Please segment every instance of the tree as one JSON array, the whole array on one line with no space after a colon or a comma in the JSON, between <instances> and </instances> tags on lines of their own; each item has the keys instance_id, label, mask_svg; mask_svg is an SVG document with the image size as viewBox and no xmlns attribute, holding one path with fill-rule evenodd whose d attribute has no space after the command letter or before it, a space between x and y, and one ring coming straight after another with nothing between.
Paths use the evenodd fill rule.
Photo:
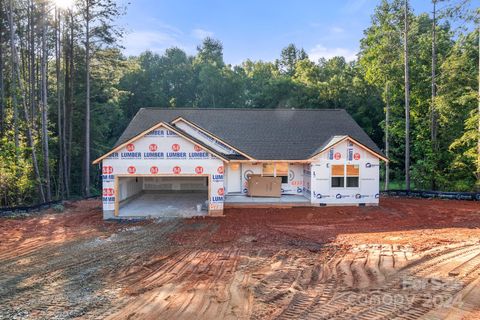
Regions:
<instances>
[{"instance_id":1,"label":"tree","mask_svg":"<svg viewBox=\"0 0 480 320\"><path fill-rule=\"evenodd\" d=\"M403 72L403 67L401 62L403 53L402 46L402 37L400 28L402 5L399 1L387 2L389 1L384 1L376 8L372 19L372 25L365 32L365 36L361 41L361 50L359 56L359 63L365 71L365 78L367 82L382 90L382 96L385 106L384 134L385 154L391 160L385 164L385 189L389 189L390 171L390 162L396 167L399 163L399 157L403 151L401 146L397 144L398 137L399 133L396 125L400 119L400 93L398 89L404 85L401 80L401 76ZM392 154L391 146L392 138L395 143Z\"/></svg>"},{"instance_id":2,"label":"tree","mask_svg":"<svg viewBox=\"0 0 480 320\"><path fill-rule=\"evenodd\" d=\"M26 95L22 83L17 50L15 44L15 32L13 22L13 1L10 0L9 5L9 14L10 40L10 48L12 76L11 80L13 84L12 94L12 98L14 106L14 113L17 112L17 90L21 93L24 116L26 124L26 130L28 147L31 149L31 154L34 171L38 186L40 197L44 203L46 199L41 179L33 136L30 124L31 123L26 103ZM15 148L16 156L15 163L20 163L18 151L20 147L18 137L18 115L15 114L13 123L15 132Z\"/></svg>"},{"instance_id":3,"label":"tree","mask_svg":"<svg viewBox=\"0 0 480 320\"><path fill-rule=\"evenodd\" d=\"M118 6L114 0L86 0L81 9L83 16L85 35L85 91L84 136L84 156L83 193L86 197L90 195L90 172L91 160L90 151L91 137L90 133L91 113L91 98L90 94L91 86L91 65L92 57L95 53L95 48L101 48L103 46L115 46L117 40L121 35L121 31L115 28L112 23L112 19L122 14L122 9ZM96 47L92 49L92 45Z\"/></svg>"},{"instance_id":4,"label":"tree","mask_svg":"<svg viewBox=\"0 0 480 320\"><path fill-rule=\"evenodd\" d=\"M10 33L10 43L11 77L11 94L13 114L14 141L16 150L20 147L19 140L18 122L17 91L17 86L16 82L17 78L14 67L15 63L15 59L14 52L16 52L15 45L15 33L13 21L14 10L13 9L13 0L9 0L8 21Z\"/></svg>"},{"instance_id":5,"label":"tree","mask_svg":"<svg viewBox=\"0 0 480 320\"><path fill-rule=\"evenodd\" d=\"M210 37L206 37L203 41L201 45L197 47L197 54L196 59L197 63L204 64L210 64L220 68L224 66L223 55L223 44L218 40L216 40Z\"/></svg>"},{"instance_id":6,"label":"tree","mask_svg":"<svg viewBox=\"0 0 480 320\"><path fill-rule=\"evenodd\" d=\"M478 154L477 150L478 136L478 88L475 87L478 83L478 47L476 30L458 39L450 54L440 66L441 77L438 84L437 103L437 109L439 113L440 125L440 134L445 140L442 144L448 153L443 161L447 163L442 180L450 189L468 191L472 189L477 178L474 170Z\"/></svg>"},{"instance_id":7,"label":"tree","mask_svg":"<svg viewBox=\"0 0 480 320\"><path fill-rule=\"evenodd\" d=\"M298 50L294 44L289 44L288 46L282 49L281 56L277 63L279 70L290 76L294 75L296 63L301 60L308 59L308 55L306 53L303 48L299 49Z\"/></svg>"},{"instance_id":8,"label":"tree","mask_svg":"<svg viewBox=\"0 0 480 320\"><path fill-rule=\"evenodd\" d=\"M436 107L435 109L436 89L436 64L437 60L436 53L436 27L437 29L436 22L436 6L437 0L432 0L433 7L432 14L432 57L431 94L431 135L432 147L434 151L438 151L437 138L437 131L438 129ZM433 190L435 187L433 184Z\"/></svg>"},{"instance_id":9,"label":"tree","mask_svg":"<svg viewBox=\"0 0 480 320\"><path fill-rule=\"evenodd\" d=\"M408 6L408 0L405 0L404 7L404 49L405 83L405 183L407 191L411 190L410 189L410 93L409 64L408 41L408 30L409 32L408 23L408 15L409 11Z\"/></svg>"},{"instance_id":10,"label":"tree","mask_svg":"<svg viewBox=\"0 0 480 320\"><path fill-rule=\"evenodd\" d=\"M41 107L42 105L41 114L42 134L44 169L44 179L46 187L46 201L51 201L51 195L49 153L49 139L47 125L48 127L48 107L47 74L47 62L48 58L47 43L47 23L46 18L48 14L47 7L47 2L42 2L42 34L41 39L42 49L41 72Z\"/></svg>"},{"instance_id":11,"label":"tree","mask_svg":"<svg viewBox=\"0 0 480 320\"><path fill-rule=\"evenodd\" d=\"M4 68L3 37L3 32L0 32L0 139L2 139L4 135L5 127L5 97L4 76ZM5 26L4 24L3 2L0 5L0 26L3 30Z\"/></svg>"},{"instance_id":12,"label":"tree","mask_svg":"<svg viewBox=\"0 0 480 320\"><path fill-rule=\"evenodd\" d=\"M85 77L86 89L85 119L85 138L84 136L85 144L84 166L83 185L84 187L83 192L84 196L90 196L90 129L90 61L90 25L92 21L91 10L91 0L86 0L85 11L85 57L86 79Z\"/></svg>"}]
</instances>

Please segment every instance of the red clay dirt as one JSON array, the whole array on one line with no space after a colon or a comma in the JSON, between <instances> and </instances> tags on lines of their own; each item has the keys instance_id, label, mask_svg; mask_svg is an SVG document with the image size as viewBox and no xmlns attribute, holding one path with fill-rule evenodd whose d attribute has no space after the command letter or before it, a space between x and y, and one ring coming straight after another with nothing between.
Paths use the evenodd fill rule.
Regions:
<instances>
[{"instance_id":1,"label":"red clay dirt","mask_svg":"<svg viewBox=\"0 0 480 320\"><path fill-rule=\"evenodd\" d=\"M382 198L379 207L337 207L270 209L227 209L225 217L176 220L131 222L110 222L102 220L101 203L95 200L68 203L64 213L49 211L39 215L14 219L0 218L0 318L44 318L181 319L352 319L480 319L480 203L464 201Z\"/></svg>"}]
</instances>

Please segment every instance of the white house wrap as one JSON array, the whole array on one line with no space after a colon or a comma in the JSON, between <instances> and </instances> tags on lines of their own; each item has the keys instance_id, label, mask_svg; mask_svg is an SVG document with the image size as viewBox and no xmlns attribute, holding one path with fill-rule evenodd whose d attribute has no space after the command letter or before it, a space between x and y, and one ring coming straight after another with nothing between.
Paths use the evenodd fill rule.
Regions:
<instances>
[{"instance_id":1,"label":"white house wrap","mask_svg":"<svg viewBox=\"0 0 480 320\"><path fill-rule=\"evenodd\" d=\"M102 169L104 218L125 217L129 214L119 215L120 205L141 192L153 191L163 193L208 191L207 206L209 215L220 215L230 199L243 199L242 203L252 205L261 200L251 201L246 197L248 175L253 174L273 175L282 177L281 191L283 203L289 199L303 199L301 203L312 206L327 205L340 205L379 204L379 160L387 160L371 140L344 110L267 110L231 109L141 109L137 114L111 151L98 159L93 163L101 163Z\"/></svg>"}]
</instances>

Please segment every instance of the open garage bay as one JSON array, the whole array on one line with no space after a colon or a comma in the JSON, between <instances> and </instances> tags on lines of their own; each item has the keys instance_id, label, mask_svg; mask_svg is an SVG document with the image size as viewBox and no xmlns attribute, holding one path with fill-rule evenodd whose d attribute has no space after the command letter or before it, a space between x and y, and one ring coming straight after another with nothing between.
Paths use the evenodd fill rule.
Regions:
<instances>
[{"instance_id":1,"label":"open garage bay","mask_svg":"<svg viewBox=\"0 0 480 320\"><path fill-rule=\"evenodd\" d=\"M155 217L159 218L164 217L189 217L203 215L207 215L208 187L208 177L144 177L123 177L119 178L119 217Z\"/></svg>"}]
</instances>

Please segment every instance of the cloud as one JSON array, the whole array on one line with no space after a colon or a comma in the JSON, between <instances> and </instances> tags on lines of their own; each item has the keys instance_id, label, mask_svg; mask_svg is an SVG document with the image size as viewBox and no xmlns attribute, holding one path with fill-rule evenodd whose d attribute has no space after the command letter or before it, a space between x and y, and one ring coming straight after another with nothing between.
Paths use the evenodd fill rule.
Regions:
<instances>
[{"instance_id":1,"label":"cloud","mask_svg":"<svg viewBox=\"0 0 480 320\"><path fill-rule=\"evenodd\" d=\"M345 31L343 28L336 26L330 28L330 32L333 33L337 34L342 33Z\"/></svg>"},{"instance_id":2,"label":"cloud","mask_svg":"<svg viewBox=\"0 0 480 320\"><path fill-rule=\"evenodd\" d=\"M319 44L318 44L308 52L308 54L311 60L316 61L323 57L324 58L329 59L336 56L343 56L347 61L351 61L356 59L356 51L344 48L328 48L323 46Z\"/></svg>"},{"instance_id":3,"label":"cloud","mask_svg":"<svg viewBox=\"0 0 480 320\"><path fill-rule=\"evenodd\" d=\"M170 47L175 46L180 47L179 43L175 35L171 33L160 31L152 31L149 30L145 31L138 31L132 32L128 34L124 37L123 44L125 48L125 55L137 55L144 51L149 50L155 52L162 52L166 49Z\"/></svg>"},{"instance_id":4,"label":"cloud","mask_svg":"<svg viewBox=\"0 0 480 320\"><path fill-rule=\"evenodd\" d=\"M200 40L202 40L208 37L213 37L214 33L210 31L204 29L198 28L192 30L192 35L196 38Z\"/></svg>"},{"instance_id":5,"label":"cloud","mask_svg":"<svg viewBox=\"0 0 480 320\"><path fill-rule=\"evenodd\" d=\"M350 14L354 14L364 10L374 3L373 1L365 0L348 0L342 8L345 13Z\"/></svg>"}]
</instances>

